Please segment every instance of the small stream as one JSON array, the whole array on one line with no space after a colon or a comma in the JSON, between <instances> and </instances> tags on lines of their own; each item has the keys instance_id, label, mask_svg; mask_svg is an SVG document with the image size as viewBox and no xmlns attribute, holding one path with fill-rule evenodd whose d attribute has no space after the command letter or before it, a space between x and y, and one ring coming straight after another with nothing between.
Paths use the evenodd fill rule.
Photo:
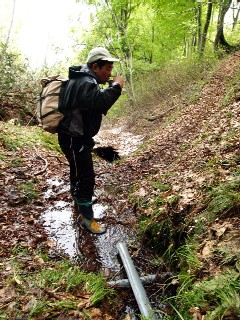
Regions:
<instances>
[{"instance_id":1,"label":"small stream","mask_svg":"<svg viewBox=\"0 0 240 320\"><path fill-rule=\"evenodd\" d=\"M51 201L51 203L41 215L40 219L50 240L56 245L56 249L62 253L69 256L72 259L77 260L89 271L98 271L102 270L107 279L120 279L123 275L123 267L119 258L116 246L118 242L130 242L135 236L132 232L131 228L122 224L115 220L113 224L106 213L108 206L97 203L93 204L94 217L107 226L107 232L102 235L94 235L90 233L83 228L76 227L76 214L73 202L69 202L64 200ZM103 131L97 136L96 140L99 145L112 145L118 150L120 157L126 157L138 148L142 141L143 136L134 136L129 133L125 133L122 128L119 128L111 130ZM67 182L61 181L61 177L47 180L49 187L43 196L47 199L57 199L62 197L60 195L68 193L69 186ZM126 308L126 313L131 315L132 320L136 319L133 309L136 308L136 303L134 307L130 303ZM111 141L118 141L118 145L113 145ZM100 194L102 190L97 190ZM159 319L162 318L159 314Z\"/></svg>"},{"instance_id":2,"label":"small stream","mask_svg":"<svg viewBox=\"0 0 240 320\"><path fill-rule=\"evenodd\" d=\"M73 259L79 258L79 256L83 255L81 248L84 247L82 243L86 239L92 238L91 241L94 241L94 247L96 247L97 253L97 259L103 270L109 270L112 272L120 272L120 265L116 257L117 253L116 244L121 241L125 242L128 240L128 236L125 230L123 230L122 226L114 225L112 226L108 225L106 233L102 235L94 235L90 234L83 228L79 230L77 229L75 224L73 204L61 200L55 202L54 205L48 207L41 215L41 221L48 235L49 239L55 243L58 250L67 255ZM99 204L93 204L94 216L97 220L103 220L105 216L104 212L108 208ZM89 257L89 252L86 252L86 256Z\"/></svg>"},{"instance_id":3,"label":"small stream","mask_svg":"<svg viewBox=\"0 0 240 320\"><path fill-rule=\"evenodd\" d=\"M62 200L58 200L54 204L49 206L41 215L41 220L48 235L51 240L56 243L58 249L70 256L72 258L78 257L79 245L76 244L76 238L79 242L79 235L76 234L76 228L74 220L74 209L73 202L70 203ZM117 271L119 268L119 264L114 257L116 256L116 243L120 241L127 241L128 237L128 231L121 225L108 225L106 234L99 236L94 236L94 241L96 245L99 258L104 268L108 268ZM123 127L119 127L113 129L100 131L98 135L95 138L96 145L112 146L117 149L120 157L125 157L137 150L144 137L142 136L135 136L128 132L125 132ZM56 198L56 195L60 195L68 192L69 188L68 183L61 181L61 177L56 177L53 179L45 181L50 185L43 198L48 199L52 197ZM93 204L94 216L96 219L103 220L107 217L105 213L108 207L98 203ZM96 192L100 194L102 190L96 190Z\"/></svg>"}]
</instances>

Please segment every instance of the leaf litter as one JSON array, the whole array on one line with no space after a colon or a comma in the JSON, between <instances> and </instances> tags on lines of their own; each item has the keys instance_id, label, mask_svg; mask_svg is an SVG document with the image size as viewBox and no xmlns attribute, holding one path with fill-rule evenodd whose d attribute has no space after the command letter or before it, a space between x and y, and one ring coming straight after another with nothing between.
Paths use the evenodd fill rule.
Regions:
<instances>
[{"instance_id":1,"label":"leaf litter","mask_svg":"<svg viewBox=\"0 0 240 320\"><path fill-rule=\"evenodd\" d=\"M189 222L198 219L199 205L204 198L204 189L218 182L230 181L239 165L240 149L240 102L236 97L231 104L223 105L222 101L226 95L226 78L236 77L239 67L239 52L222 63L216 73L203 88L196 102L187 105L178 100L178 116L168 124L163 125L165 117L161 119L161 123L151 122L150 127L155 133L142 150L132 153L144 139L144 132L140 132L136 139L132 136L135 146L131 149L131 138L126 140L126 128L121 127L113 133L110 129L103 129L97 139L106 142L117 150L121 150L121 156L126 157L123 162L109 163L95 158L96 176L96 195L100 204L105 207L103 221L109 228L109 234L98 238L80 230L71 246L76 250L69 255L78 256L81 266L89 271L103 271L109 279L117 272L121 272L119 262L115 261L116 255L115 246L119 238L128 242L130 252L137 267L142 275L154 271L159 271L159 266L154 269L149 262L152 256L152 251L137 239L137 220L143 211L140 204L142 200L155 198L156 190L149 181L149 177L162 184L170 185L166 195L159 191L168 201L176 195L179 199L173 213L177 215L187 211ZM52 239L44 224L42 214L51 206L55 208L57 202L61 201L68 204L74 216L74 208L67 188L68 182L68 167L64 158L58 154L41 149L24 147L13 151L8 150L2 142L0 146L7 158L1 160L0 222L1 230L0 245L1 261L0 266L2 271L0 293L1 308L13 309L16 307L17 287L22 285L21 280L15 273L11 261L14 257L13 248L20 246L26 250L23 262L26 267L26 272L38 269L44 262L41 257L32 256L35 249L43 248L54 255L59 250L54 232ZM210 273L217 273L221 268L213 253L216 248L231 248L239 246L239 216L234 213L219 218L209 226L209 231L202 235L204 241L199 256L202 261L208 260L206 268L211 264ZM115 319L100 308L92 309L92 319ZM36 294L20 302L24 312L28 313L35 303ZM18 187L29 182L36 192L31 193ZM81 318L81 312L71 311L69 317ZM22 160L15 168L9 159L18 159ZM12 281L9 285L5 281L10 273ZM120 293L122 300L126 302L129 299ZM134 194L134 202L129 198L129 193ZM60 255L67 256L64 247ZM101 257L105 255L107 261L105 265ZM63 234L72 232L72 230L63 230ZM172 215L173 207L167 208ZM109 254L108 249L114 251ZM84 300L80 305L85 305ZM198 314L198 310L192 312Z\"/></svg>"}]
</instances>

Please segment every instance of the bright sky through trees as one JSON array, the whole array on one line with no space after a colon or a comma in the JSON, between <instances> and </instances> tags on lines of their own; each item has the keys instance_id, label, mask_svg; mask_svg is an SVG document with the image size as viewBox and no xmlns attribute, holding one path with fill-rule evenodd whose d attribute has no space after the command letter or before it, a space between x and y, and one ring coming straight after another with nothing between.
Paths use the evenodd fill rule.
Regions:
<instances>
[{"instance_id":1,"label":"bright sky through trees","mask_svg":"<svg viewBox=\"0 0 240 320\"><path fill-rule=\"evenodd\" d=\"M35 67L41 66L45 61L51 65L64 56L71 56L71 48L72 44L69 34L70 27L77 22L86 25L88 22L88 13L85 7L80 3L78 3L74 0L16 0L16 4L13 23L13 28L10 35L10 39L15 39L16 46L22 51L25 56L29 58L31 65ZM5 27L7 32L9 25L10 27L14 0L0 0L0 25ZM58 52L52 47L54 46L59 48ZM82 12L80 22L79 19L79 14Z\"/></svg>"}]
</instances>

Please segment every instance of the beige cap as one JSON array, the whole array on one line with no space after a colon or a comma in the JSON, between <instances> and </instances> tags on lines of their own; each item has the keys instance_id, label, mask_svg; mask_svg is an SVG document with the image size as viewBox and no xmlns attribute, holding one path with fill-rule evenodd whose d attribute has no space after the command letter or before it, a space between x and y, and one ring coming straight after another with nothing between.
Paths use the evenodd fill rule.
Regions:
<instances>
[{"instance_id":1,"label":"beige cap","mask_svg":"<svg viewBox=\"0 0 240 320\"><path fill-rule=\"evenodd\" d=\"M112 62L120 61L118 60L120 59L112 58L108 50L102 47L96 47L89 52L87 62L90 63L91 63L100 59L101 60Z\"/></svg>"}]
</instances>

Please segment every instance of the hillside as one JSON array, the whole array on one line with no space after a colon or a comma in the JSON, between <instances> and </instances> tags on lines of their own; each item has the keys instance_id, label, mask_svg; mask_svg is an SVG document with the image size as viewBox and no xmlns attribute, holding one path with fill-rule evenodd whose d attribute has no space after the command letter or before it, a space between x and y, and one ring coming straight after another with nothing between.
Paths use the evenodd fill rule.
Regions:
<instances>
[{"instance_id":1,"label":"hillside","mask_svg":"<svg viewBox=\"0 0 240 320\"><path fill-rule=\"evenodd\" d=\"M189 104L176 102L177 107L151 122L144 129L152 138L146 138L141 148L121 161L111 164L95 159L96 173L96 188L101 191L98 196L98 202L109 207L104 222L108 225L123 225L123 231L129 234L129 250L137 267L143 274L170 271L175 275L179 288L184 282L179 275L184 275L189 284L186 290L193 295L195 284L222 274L227 271L238 283L240 274L240 234L239 230L240 220L239 212L240 206L240 72L240 54L238 51L220 62L215 72L209 77L195 101ZM41 268L35 250L52 250L52 244L38 218L43 210L57 200L72 202L66 189L68 178L68 168L62 155L44 149L38 139L32 147L19 144L14 146L11 139L15 131L1 123L1 258L1 286L0 290L1 308L14 319L25 303L30 305L33 295L36 300L40 293L25 287L17 277L12 262L16 253L13 248L27 249L24 255L26 270L33 271ZM208 285L208 296L203 303L185 296L185 303L178 297L176 301L183 315L183 319L218 319L225 313L224 319L238 319L240 303L238 285L238 294L230 299L234 302L220 308L222 299L212 297ZM83 238L79 240L89 260L97 261L98 253L94 251L96 239L82 233ZM60 177L64 184L59 187L52 187L54 195L48 199L37 196L34 192L42 194L48 189L47 180ZM90 319L118 319L100 304L98 315ZM105 137L105 143L118 147L118 134ZM88 271L90 264L94 272L101 270L101 265L87 261L81 265ZM19 287L27 293L21 300L18 293ZM32 306L27 306L23 319L27 319ZM33 140L37 135L29 128L29 139ZM118 307L122 308L126 298L122 294ZM57 294L48 290L48 296L58 299ZM21 128L17 127L18 143L21 139ZM166 312L174 319L173 310L169 307ZM52 258L61 261L61 257L54 253ZM209 314L218 308L215 318ZM81 317L71 313L72 319L77 319ZM96 310L90 308L90 313L94 314ZM56 311L56 319L62 319ZM44 319L39 316L32 319ZM12 285L8 285L11 278Z\"/></svg>"}]
</instances>

